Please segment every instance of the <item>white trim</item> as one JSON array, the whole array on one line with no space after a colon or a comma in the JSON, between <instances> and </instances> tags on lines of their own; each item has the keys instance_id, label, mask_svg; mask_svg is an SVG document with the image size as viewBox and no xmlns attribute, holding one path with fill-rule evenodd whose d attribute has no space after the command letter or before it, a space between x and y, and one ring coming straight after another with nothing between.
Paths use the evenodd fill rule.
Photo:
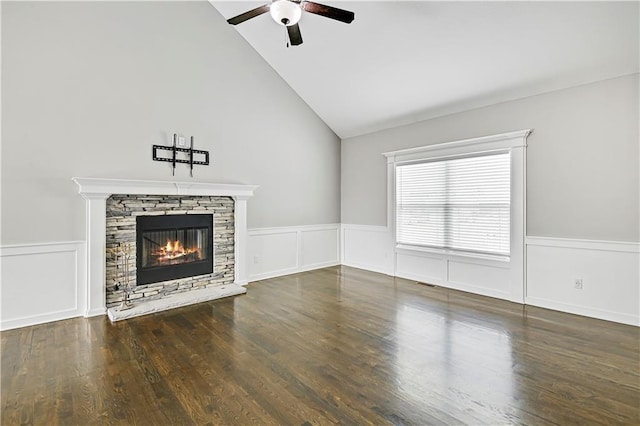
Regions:
<instances>
[{"instance_id":1,"label":"white trim","mask_svg":"<svg viewBox=\"0 0 640 426\"><path fill-rule=\"evenodd\" d=\"M113 194L160 195L209 196L233 196L249 198L258 187L255 185L248 185L226 184L203 182L185 182L140 180L105 178L91 178L75 177L71 179L78 185L80 194L92 194L92 196L97 196L102 195L107 197Z\"/></svg>"},{"instance_id":2,"label":"white trim","mask_svg":"<svg viewBox=\"0 0 640 426\"><path fill-rule=\"evenodd\" d=\"M18 328L53 322L82 316L82 312L80 314L76 308L67 310L51 312L39 315L2 320L0 327L0 331L5 331Z\"/></svg>"},{"instance_id":3,"label":"white trim","mask_svg":"<svg viewBox=\"0 0 640 426\"><path fill-rule=\"evenodd\" d=\"M388 162L397 163L416 160L423 158L445 157L473 152L477 153L481 152L520 147L526 147L526 138L532 132L532 128L523 130L481 137L442 143L382 153L386 158Z\"/></svg>"},{"instance_id":4,"label":"white trim","mask_svg":"<svg viewBox=\"0 0 640 426\"><path fill-rule=\"evenodd\" d=\"M526 305L534 306L582 316L616 322L636 326L640 326L640 319L638 316L617 312L571 304L554 301L543 298L527 297L526 300Z\"/></svg>"},{"instance_id":5,"label":"white trim","mask_svg":"<svg viewBox=\"0 0 640 426\"><path fill-rule=\"evenodd\" d=\"M253 236L256 235L264 235L286 233L290 233L302 231L334 230L338 229L341 225L337 223L332 224L310 225L300 225L284 227L274 227L252 228L248 230L249 235Z\"/></svg>"},{"instance_id":6,"label":"white trim","mask_svg":"<svg viewBox=\"0 0 640 426\"><path fill-rule=\"evenodd\" d=\"M525 240L526 245L572 248L590 250L615 251L621 252L640 253L640 242L604 241L606 240L591 240L564 238L527 236Z\"/></svg>"},{"instance_id":7,"label":"white trim","mask_svg":"<svg viewBox=\"0 0 640 426\"><path fill-rule=\"evenodd\" d=\"M87 317L106 314L105 262L106 230L106 199L113 194L152 195L206 196L229 196L235 199L235 284L246 285L248 281L246 250L247 244L247 201L258 187L254 185L223 184L204 182L184 182L76 177L72 179L78 186L78 193L86 199L87 272L86 287L87 300L84 315Z\"/></svg>"},{"instance_id":8,"label":"white trim","mask_svg":"<svg viewBox=\"0 0 640 426\"><path fill-rule=\"evenodd\" d=\"M6 330L82 316L85 308L86 298L86 241L65 241L63 242L53 242L11 245L0 246L0 261L4 258L37 255L44 255L58 253L72 253L74 257L75 270L70 273L74 276L74 293L73 308L48 312L44 312L40 314L6 319L2 319L0 323L0 330ZM3 289L12 283L5 281L7 277L3 275ZM45 278L41 285L48 285ZM46 271L42 273L46 278ZM33 266L37 268L38 264Z\"/></svg>"},{"instance_id":9,"label":"white trim","mask_svg":"<svg viewBox=\"0 0 640 426\"><path fill-rule=\"evenodd\" d=\"M414 252L422 252L442 255L459 257L461 259L465 259L469 260L476 259L485 260L508 263L510 260L510 256L500 255L496 255L481 253L467 252L460 250L431 247L404 244L396 244L396 252L405 252L409 253Z\"/></svg>"},{"instance_id":10,"label":"white trim","mask_svg":"<svg viewBox=\"0 0 640 426\"><path fill-rule=\"evenodd\" d=\"M487 265L496 268L508 269L510 268L508 260L493 258L491 257L487 258L479 256L467 256L456 253L439 252L428 250L418 250L411 248L399 246L396 246L396 253L399 253L416 256L424 256L433 258L444 259L445 258L458 263L465 263L475 265Z\"/></svg>"},{"instance_id":11,"label":"white trim","mask_svg":"<svg viewBox=\"0 0 640 426\"><path fill-rule=\"evenodd\" d=\"M249 283L248 275L247 252L248 237L247 226L248 215L247 208L247 199L244 197L235 197L234 216L234 266L234 282L239 285L245 285Z\"/></svg>"},{"instance_id":12,"label":"white trim","mask_svg":"<svg viewBox=\"0 0 640 426\"><path fill-rule=\"evenodd\" d=\"M389 231L389 227L381 225L373 225L351 224L342 224L341 226L346 229L360 230L364 231L373 232L387 232Z\"/></svg>"},{"instance_id":13,"label":"white trim","mask_svg":"<svg viewBox=\"0 0 640 426\"><path fill-rule=\"evenodd\" d=\"M64 252L73 250L76 246L80 245L85 246L86 241L79 240L75 241L32 243L9 245L0 246L0 257L13 256L29 254L42 254L58 252Z\"/></svg>"},{"instance_id":14,"label":"white trim","mask_svg":"<svg viewBox=\"0 0 640 426\"><path fill-rule=\"evenodd\" d=\"M294 274L330 267L339 266L341 262L335 261L328 261L328 262L312 264L301 267L289 268L271 271L250 276L250 283L263 280Z\"/></svg>"},{"instance_id":15,"label":"white trim","mask_svg":"<svg viewBox=\"0 0 640 426\"><path fill-rule=\"evenodd\" d=\"M466 283L462 283L448 280L444 281L434 278L424 277L417 275L408 274L397 277L414 281L415 281L419 284L427 284L458 291L461 291L473 294L505 300L509 299L509 293L502 292L498 290L489 289L484 287L471 285Z\"/></svg>"}]
</instances>

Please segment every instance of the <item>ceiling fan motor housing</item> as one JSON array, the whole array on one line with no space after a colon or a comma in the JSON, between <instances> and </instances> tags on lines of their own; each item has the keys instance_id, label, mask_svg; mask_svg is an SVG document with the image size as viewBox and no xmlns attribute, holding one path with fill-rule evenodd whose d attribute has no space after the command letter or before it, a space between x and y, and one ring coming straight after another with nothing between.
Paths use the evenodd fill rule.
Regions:
<instances>
[{"instance_id":1,"label":"ceiling fan motor housing","mask_svg":"<svg viewBox=\"0 0 640 426\"><path fill-rule=\"evenodd\" d=\"M285 26L295 25L300 20L302 12L301 8L298 4L288 0L275 0L270 7L270 13L273 19L279 24Z\"/></svg>"}]
</instances>

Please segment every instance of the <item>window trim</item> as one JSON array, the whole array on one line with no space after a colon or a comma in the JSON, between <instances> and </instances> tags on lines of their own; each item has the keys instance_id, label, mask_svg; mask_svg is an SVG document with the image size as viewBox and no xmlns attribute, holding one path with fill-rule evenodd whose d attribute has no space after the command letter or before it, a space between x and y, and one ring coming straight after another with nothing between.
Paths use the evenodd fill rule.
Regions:
<instances>
[{"instance_id":1,"label":"window trim","mask_svg":"<svg viewBox=\"0 0 640 426\"><path fill-rule=\"evenodd\" d=\"M383 153L387 160L387 226L394 249L394 275L397 275L397 257L399 253L413 252L417 255L431 253L449 262L464 259L496 266L502 265L511 269L512 283L509 299L521 303L524 299L525 238L526 216L526 156L527 138L533 129L526 129L517 131L487 136L393 151ZM459 157L484 153L498 152L511 151L511 226L510 257L490 256L469 252L423 247L416 247L396 243L396 228L395 224L396 204L396 169L397 165Z\"/></svg>"},{"instance_id":2,"label":"window trim","mask_svg":"<svg viewBox=\"0 0 640 426\"><path fill-rule=\"evenodd\" d=\"M382 154L390 161L396 163L411 161L417 161L441 157L450 157L458 155L466 155L491 151L504 150L511 148L526 147L526 139L533 129L522 130L495 135L434 144L418 147L386 152Z\"/></svg>"}]
</instances>

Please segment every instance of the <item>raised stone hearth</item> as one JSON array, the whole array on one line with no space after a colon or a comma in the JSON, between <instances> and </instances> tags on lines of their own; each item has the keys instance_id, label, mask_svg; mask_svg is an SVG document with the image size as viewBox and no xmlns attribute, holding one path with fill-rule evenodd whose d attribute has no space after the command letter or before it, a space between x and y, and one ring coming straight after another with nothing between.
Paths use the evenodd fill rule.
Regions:
<instances>
[{"instance_id":1,"label":"raised stone hearth","mask_svg":"<svg viewBox=\"0 0 640 426\"><path fill-rule=\"evenodd\" d=\"M247 242L247 201L257 186L226 184L86 178L74 178L80 193L86 200L87 250L87 264L86 285L81 290L86 298L85 316L104 315L109 305L109 317L113 321L208 300L245 293L247 280L246 246ZM213 273L134 287L132 297L135 308L121 311L116 307L122 299L122 290L114 286L115 269L113 252L118 242L135 242L135 217L141 215L190 214L190 212L212 214L214 222L214 268ZM135 275L135 266L131 269Z\"/></svg>"},{"instance_id":2,"label":"raised stone hearth","mask_svg":"<svg viewBox=\"0 0 640 426\"><path fill-rule=\"evenodd\" d=\"M230 284L221 286L209 287L205 287L194 289L184 293L175 293L169 296L146 301L143 303L136 303L131 309L121 310L117 307L108 308L107 312L109 319L113 322L130 318L154 313L193 304L246 293L246 288L236 284Z\"/></svg>"}]
</instances>

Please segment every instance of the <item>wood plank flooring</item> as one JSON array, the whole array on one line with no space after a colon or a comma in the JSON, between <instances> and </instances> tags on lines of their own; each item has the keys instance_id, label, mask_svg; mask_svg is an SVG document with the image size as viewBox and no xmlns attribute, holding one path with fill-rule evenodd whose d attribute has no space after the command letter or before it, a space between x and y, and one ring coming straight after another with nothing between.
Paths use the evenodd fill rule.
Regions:
<instances>
[{"instance_id":1,"label":"wood plank flooring","mask_svg":"<svg viewBox=\"0 0 640 426\"><path fill-rule=\"evenodd\" d=\"M640 424L639 328L540 309L420 284L347 267L336 267L251 283L246 294L110 324L105 317L69 320L2 332L1 393L1 425L87 425L96 424L185 425L279 424L284 425L336 424L454 425Z\"/></svg>"}]
</instances>

